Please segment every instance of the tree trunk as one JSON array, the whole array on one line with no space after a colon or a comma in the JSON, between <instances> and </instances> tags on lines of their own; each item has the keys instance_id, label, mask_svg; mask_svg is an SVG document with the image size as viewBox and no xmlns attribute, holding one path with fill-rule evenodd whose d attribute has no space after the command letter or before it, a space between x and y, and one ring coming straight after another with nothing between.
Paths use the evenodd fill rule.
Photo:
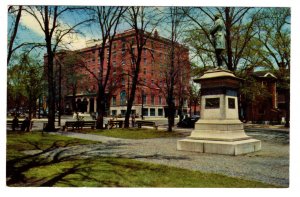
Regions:
<instances>
[{"instance_id":1,"label":"tree trunk","mask_svg":"<svg viewBox=\"0 0 300 197\"><path fill-rule=\"evenodd\" d=\"M13 51L13 44L17 34L19 23L21 16L22 10L22 6L19 6L18 14L17 14L15 23L12 35L9 41L9 46L7 60L7 64L9 64Z\"/></svg>"},{"instance_id":2,"label":"tree trunk","mask_svg":"<svg viewBox=\"0 0 300 197\"><path fill-rule=\"evenodd\" d=\"M47 131L54 131L55 129L55 90L53 78L53 61L54 57L53 53L51 49L51 40L48 45L47 43L48 61L47 71L48 77L48 124L46 128L44 129Z\"/></svg>"},{"instance_id":3,"label":"tree trunk","mask_svg":"<svg viewBox=\"0 0 300 197\"><path fill-rule=\"evenodd\" d=\"M45 131L54 131L55 129L55 89L53 77L54 56L54 52L52 50L52 38L51 36L49 26L50 28L49 21L49 10L48 6L44 6L45 15L45 19L44 24L45 28L44 33L45 31L45 37L47 53L48 62L47 69L48 79L47 77L48 83L48 123L46 129L45 127Z\"/></svg>"},{"instance_id":4,"label":"tree trunk","mask_svg":"<svg viewBox=\"0 0 300 197\"><path fill-rule=\"evenodd\" d=\"M286 91L285 89L285 98L286 104L285 102L286 117L285 127L289 128L290 126L290 93L288 88Z\"/></svg>"},{"instance_id":5,"label":"tree trunk","mask_svg":"<svg viewBox=\"0 0 300 197\"><path fill-rule=\"evenodd\" d=\"M102 84L98 84L99 88L98 88L97 105L97 112L98 114L96 128L99 129L103 129L103 122L105 114L105 92L102 86Z\"/></svg>"},{"instance_id":6,"label":"tree trunk","mask_svg":"<svg viewBox=\"0 0 300 197\"><path fill-rule=\"evenodd\" d=\"M233 71L234 71L233 60L232 45L231 47L232 42L231 37L231 25L230 8L228 7L226 7L225 10L226 23L225 24L226 33L225 37L227 46L226 49L228 61L227 62L227 66L228 70Z\"/></svg>"},{"instance_id":7,"label":"tree trunk","mask_svg":"<svg viewBox=\"0 0 300 197\"><path fill-rule=\"evenodd\" d=\"M125 123L124 127L127 128L129 128L129 121L131 113L131 111L133 104L135 96L137 82L138 80L140 60L139 56L136 64L136 68L132 82L131 90L129 99L127 104L127 108L125 118Z\"/></svg>"},{"instance_id":8,"label":"tree trunk","mask_svg":"<svg viewBox=\"0 0 300 197\"><path fill-rule=\"evenodd\" d=\"M175 120L174 122L175 115L174 117L175 113L175 107L173 101L170 102L168 102L168 109L169 107L168 111L169 109L168 118L168 130L166 130L170 132L174 131L172 129L174 125Z\"/></svg>"}]
</instances>

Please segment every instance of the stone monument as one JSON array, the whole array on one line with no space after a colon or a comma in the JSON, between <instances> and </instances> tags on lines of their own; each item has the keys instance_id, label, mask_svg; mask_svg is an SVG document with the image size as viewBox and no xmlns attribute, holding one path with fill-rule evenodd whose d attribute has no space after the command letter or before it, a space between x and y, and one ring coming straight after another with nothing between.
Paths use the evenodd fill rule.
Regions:
<instances>
[{"instance_id":1,"label":"stone monument","mask_svg":"<svg viewBox=\"0 0 300 197\"><path fill-rule=\"evenodd\" d=\"M195 124L195 128L187 139L179 140L177 143L177 148L178 150L208 153L212 153L230 155L239 155L257 151L261 149L261 141L253 139L245 134L243 123L239 120L238 111L238 91L241 79L237 77L230 71L218 68L220 69L215 69L205 72L203 76L193 81L201 84L201 110L200 119Z\"/></svg>"}]
</instances>

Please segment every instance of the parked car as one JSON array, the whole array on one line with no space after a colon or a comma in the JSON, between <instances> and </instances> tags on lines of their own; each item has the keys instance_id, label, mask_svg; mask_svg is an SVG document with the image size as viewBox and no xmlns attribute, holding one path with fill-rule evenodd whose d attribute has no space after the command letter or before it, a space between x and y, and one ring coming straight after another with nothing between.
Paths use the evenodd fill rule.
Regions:
<instances>
[{"instance_id":1,"label":"parked car","mask_svg":"<svg viewBox=\"0 0 300 197\"><path fill-rule=\"evenodd\" d=\"M200 117L198 116L194 116L190 117L187 117L185 118L181 121L177 123L177 127L186 128L194 128L195 124L195 122L197 122L198 121Z\"/></svg>"}]
</instances>

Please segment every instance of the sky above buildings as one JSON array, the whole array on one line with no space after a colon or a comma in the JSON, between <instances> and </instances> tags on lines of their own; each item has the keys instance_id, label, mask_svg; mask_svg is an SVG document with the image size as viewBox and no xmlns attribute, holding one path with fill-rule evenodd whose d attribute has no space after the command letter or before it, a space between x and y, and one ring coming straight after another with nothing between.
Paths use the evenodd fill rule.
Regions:
<instances>
[{"instance_id":1,"label":"sky above buildings","mask_svg":"<svg viewBox=\"0 0 300 197\"><path fill-rule=\"evenodd\" d=\"M101 39L99 31L99 24L96 22L93 23L85 24L79 26L76 29L78 33L67 36L65 36L63 42L64 44L69 43L64 47L66 47L72 50L83 48L86 46L86 41L94 39ZM38 22L33 16L23 11L20 23L20 28L18 32L17 39L21 42L44 42L44 35L43 31ZM66 29L70 26L74 25L78 22L89 18L88 14L84 11L80 11L75 13L68 12L58 19L58 23L60 24L60 30ZM130 26L124 20L119 24L118 32L121 32L130 28ZM12 24L12 17L8 15L8 34ZM42 16L41 16L36 9L35 13L37 14L38 20L42 20ZM162 29L158 25L157 30ZM163 34L165 32L161 31Z\"/></svg>"}]
</instances>

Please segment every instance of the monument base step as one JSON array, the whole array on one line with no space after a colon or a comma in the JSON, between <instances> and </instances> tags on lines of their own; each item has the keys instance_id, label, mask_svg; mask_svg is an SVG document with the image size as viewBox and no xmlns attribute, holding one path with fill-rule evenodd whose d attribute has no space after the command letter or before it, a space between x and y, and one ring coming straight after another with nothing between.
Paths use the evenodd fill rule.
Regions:
<instances>
[{"instance_id":1,"label":"monument base step","mask_svg":"<svg viewBox=\"0 0 300 197\"><path fill-rule=\"evenodd\" d=\"M202 140L188 139L185 139L177 141L177 150L196 152L206 153L210 153L226 155L239 155L254 152L261 150L261 142L260 140L252 139L242 140L229 142L231 141L222 141Z\"/></svg>"}]
</instances>

